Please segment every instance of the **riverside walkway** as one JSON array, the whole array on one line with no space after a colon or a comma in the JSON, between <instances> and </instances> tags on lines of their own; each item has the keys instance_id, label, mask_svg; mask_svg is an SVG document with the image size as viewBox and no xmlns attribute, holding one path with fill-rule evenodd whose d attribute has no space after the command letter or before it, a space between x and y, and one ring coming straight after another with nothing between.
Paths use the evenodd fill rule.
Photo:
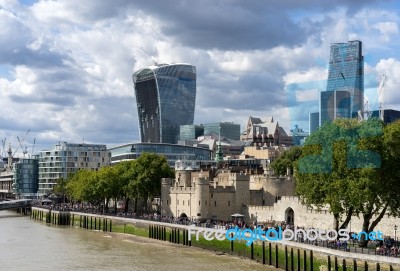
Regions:
<instances>
[{"instance_id":1,"label":"riverside walkway","mask_svg":"<svg viewBox=\"0 0 400 271\"><path fill-rule=\"evenodd\" d=\"M0 211L6 210L24 208L33 206L32 205L32 200L28 199L22 199L18 200L0 201Z\"/></svg>"}]
</instances>

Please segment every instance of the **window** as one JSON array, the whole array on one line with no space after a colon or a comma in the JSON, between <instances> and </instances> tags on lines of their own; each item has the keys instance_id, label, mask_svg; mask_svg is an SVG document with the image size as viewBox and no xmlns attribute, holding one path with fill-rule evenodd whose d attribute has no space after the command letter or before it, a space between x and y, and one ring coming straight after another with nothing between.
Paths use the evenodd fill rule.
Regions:
<instances>
[{"instance_id":1,"label":"window","mask_svg":"<svg viewBox=\"0 0 400 271\"><path fill-rule=\"evenodd\" d=\"M230 206L230 201L228 201L228 206Z\"/></svg>"},{"instance_id":2,"label":"window","mask_svg":"<svg viewBox=\"0 0 400 271\"><path fill-rule=\"evenodd\" d=\"M211 193L211 198L213 198L213 193Z\"/></svg>"},{"instance_id":3,"label":"window","mask_svg":"<svg viewBox=\"0 0 400 271\"><path fill-rule=\"evenodd\" d=\"M218 205L217 204L216 200L214 203L214 206Z\"/></svg>"},{"instance_id":4,"label":"window","mask_svg":"<svg viewBox=\"0 0 400 271\"><path fill-rule=\"evenodd\" d=\"M168 206L169 202L167 199L167 204Z\"/></svg>"},{"instance_id":5,"label":"window","mask_svg":"<svg viewBox=\"0 0 400 271\"><path fill-rule=\"evenodd\" d=\"M201 205L201 201L199 201L199 207Z\"/></svg>"}]
</instances>

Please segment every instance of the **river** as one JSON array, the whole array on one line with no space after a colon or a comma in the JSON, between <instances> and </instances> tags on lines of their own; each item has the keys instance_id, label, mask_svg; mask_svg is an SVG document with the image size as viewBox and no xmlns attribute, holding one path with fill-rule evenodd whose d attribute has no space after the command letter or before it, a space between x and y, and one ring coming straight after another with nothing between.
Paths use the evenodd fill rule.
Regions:
<instances>
[{"instance_id":1,"label":"river","mask_svg":"<svg viewBox=\"0 0 400 271\"><path fill-rule=\"evenodd\" d=\"M145 238L134 238L130 236L116 235L111 236L106 233L62 226L57 227L31 220L26 216L21 216L9 211L0 211L0 270L25 271L30 270L34 271L51 270L61 271L66 270L141 270L146 271L169 270L174 271L185 270L216 270L220 271L253 270L277 270L251 261L225 255L217 255L211 252L159 242Z\"/></svg>"}]
</instances>

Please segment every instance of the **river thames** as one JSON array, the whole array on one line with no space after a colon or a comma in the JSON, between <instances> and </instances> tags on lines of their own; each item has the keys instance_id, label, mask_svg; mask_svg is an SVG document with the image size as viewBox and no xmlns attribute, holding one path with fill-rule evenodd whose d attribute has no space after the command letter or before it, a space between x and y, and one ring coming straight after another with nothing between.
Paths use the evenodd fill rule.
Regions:
<instances>
[{"instance_id":1,"label":"river thames","mask_svg":"<svg viewBox=\"0 0 400 271\"><path fill-rule=\"evenodd\" d=\"M158 243L146 238L133 238L123 235L111 236L105 233L68 227L57 227L31 220L26 216L20 216L13 212L7 211L0 211L0 270L24 271L29 270L55 270L59 271L66 270L137 270L152 271L161 270L216 270L221 271L252 270L277 270L248 260L225 255L217 255L211 252L190 248Z\"/></svg>"}]
</instances>

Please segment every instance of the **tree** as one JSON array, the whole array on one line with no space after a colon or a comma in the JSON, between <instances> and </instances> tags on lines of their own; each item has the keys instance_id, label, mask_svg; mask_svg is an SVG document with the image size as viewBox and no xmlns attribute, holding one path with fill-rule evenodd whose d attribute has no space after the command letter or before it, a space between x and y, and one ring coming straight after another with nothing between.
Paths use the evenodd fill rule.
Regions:
<instances>
[{"instance_id":1,"label":"tree","mask_svg":"<svg viewBox=\"0 0 400 271\"><path fill-rule=\"evenodd\" d=\"M293 173L293 162L295 162L301 155L302 150L300 146L295 146L288 150L283 152L283 154L276 159L271 163L271 167L276 175L286 175L288 167Z\"/></svg>"},{"instance_id":2,"label":"tree","mask_svg":"<svg viewBox=\"0 0 400 271\"><path fill-rule=\"evenodd\" d=\"M305 204L320 207L325 205L329 207L334 216L336 229L341 228L346 228L353 214L362 216L363 222L362 230L371 233L387 211L394 215L399 215L400 197L397 192L400 187L400 182L397 181L400 174L400 168L397 162L400 157L400 151L394 147L400 143L400 123L395 123L387 126L383 129L382 122L376 118L361 122L350 119L342 119L324 125L307 139L302 155L297 163L296 182L297 180L296 190ZM368 241L364 237L359 244L366 247Z\"/></svg>"},{"instance_id":3,"label":"tree","mask_svg":"<svg viewBox=\"0 0 400 271\"><path fill-rule=\"evenodd\" d=\"M142 153L139 158L137 158L133 164L133 173L134 179L130 182L129 187L139 196L147 203L149 198L152 198L161 194L161 178L174 178L174 170L169 166L168 162L165 157L152 153ZM147 209L147 204L146 205L146 211Z\"/></svg>"},{"instance_id":4,"label":"tree","mask_svg":"<svg viewBox=\"0 0 400 271\"><path fill-rule=\"evenodd\" d=\"M56 194L62 195L63 197L63 202L65 205L66 199L66 194L68 193L67 186L68 179L62 177L57 180L57 184L53 187L53 192Z\"/></svg>"}]
</instances>

